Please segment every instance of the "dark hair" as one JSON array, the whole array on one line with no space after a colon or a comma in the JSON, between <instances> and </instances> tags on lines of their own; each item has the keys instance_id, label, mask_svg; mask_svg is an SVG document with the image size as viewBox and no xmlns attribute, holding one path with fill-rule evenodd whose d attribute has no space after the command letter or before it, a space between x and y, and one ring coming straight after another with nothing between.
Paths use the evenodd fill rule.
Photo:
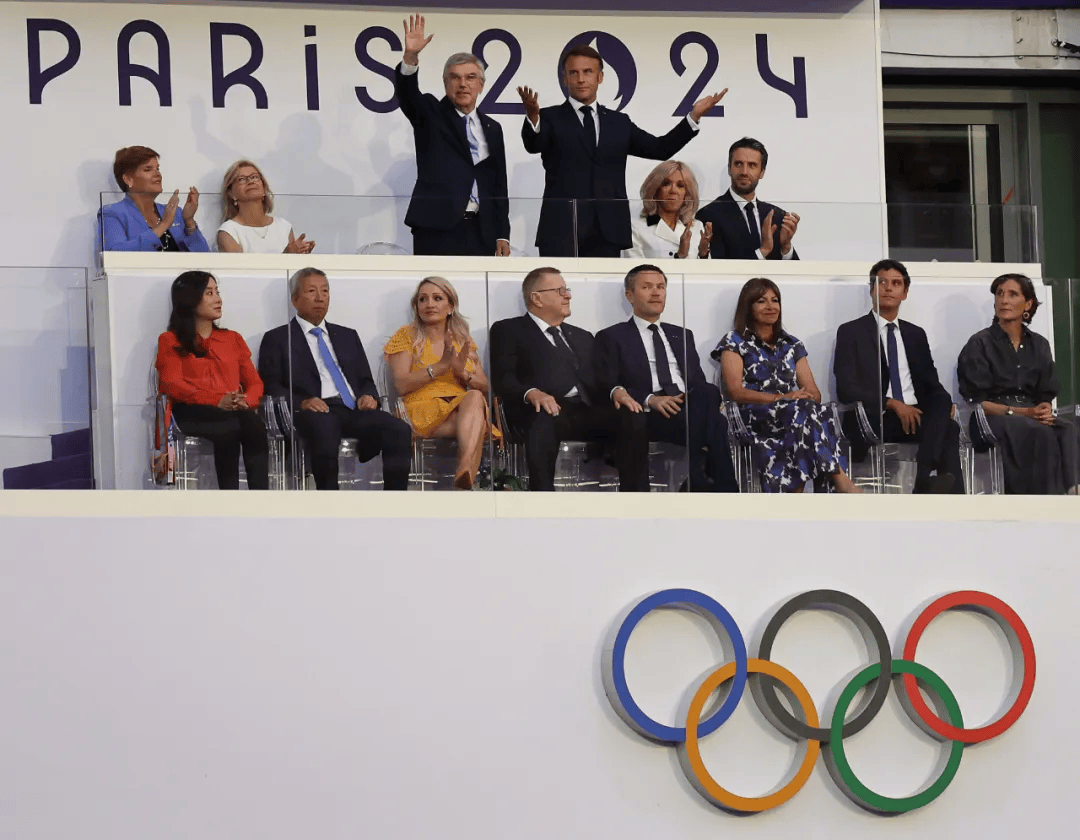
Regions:
<instances>
[{"instance_id":1,"label":"dark hair","mask_svg":"<svg viewBox=\"0 0 1080 840\"><path fill-rule=\"evenodd\" d=\"M999 276L993 280L990 289L996 297L997 290L1006 282L1010 280L1017 282L1020 287L1025 300L1033 302L1028 314L1032 318L1041 303L1037 298L1033 281L1024 274L1010 273ZM995 313L992 323L998 323L998 318Z\"/></svg>"},{"instance_id":2,"label":"dark hair","mask_svg":"<svg viewBox=\"0 0 1080 840\"><path fill-rule=\"evenodd\" d=\"M657 273L664 277L666 283L667 279L662 269L657 266L648 264L641 264L633 268L625 275L624 282L624 288L627 293L633 290L636 278L639 274L652 272Z\"/></svg>"},{"instance_id":3,"label":"dark hair","mask_svg":"<svg viewBox=\"0 0 1080 840\"><path fill-rule=\"evenodd\" d=\"M571 57L583 57L598 60L600 72L604 70L604 62L597 50L586 44L578 44L572 46L564 53L561 64L562 69L565 74L566 64Z\"/></svg>"},{"instance_id":4,"label":"dark hair","mask_svg":"<svg viewBox=\"0 0 1080 840\"><path fill-rule=\"evenodd\" d=\"M746 336L753 331L752 306L758 300L768 291L772 291L776 296L781 309L781 314L775 326L776 334L782 329L782 298L778 286L770 279L760 277L750 279L744 284L739 297L734 318L733 326L736 333L742 336Z\"/></svg>"},{"instance_id":5,"label":"dark hair","mask_svg":"<svg viewBox=\"0 0 1080 840\"><path fill-rule=\"evenodd\" d=\"M894 270L900 273L904 281L905 291L909 289L911 281L907 270L903 263L899 261L890 259L882 259L872 266L869 273L871 288L876 284L878 273L888 270Z\"/></svg>"},{"instance_id":6,"label":"dark hair","mask_svg":"<svg viewBox=\"0 0 1080 840\"><path fill-rule=\"evenodd\" d=\"M214 278L209 272L198 270L183 272L174 280L171 289L172 310L169 318L168 329L176 335L179 342L176 348L180 356L191 355L204 358L209 352L204 348L197 345L195 325L195 311L202 299L209 281Z\"/></svg>"},{"instance_id":7,"label":"dark hair","mask_svg":"<svg viewBox=\"0 0 1080 840\"><path fill-rule=\"evenodd\" d=\"M536 268L530 271L523 280L522 285L522 294L526 307L528 307L530 296L545 276L551 274L560 274L558 269L549 266Z\"/></svg>"},{"instance_id":8,"label":"dark hair","mask_svg":"<svg viewBox=\"0 0 1080 840\"><path fill-rule=\"evenodd\" d=\"M131 146L119 149L115 154L113 168L114 177L121 190L126 193L128 188L122 177L133 172L141 165L160 156L157 152L147 146Z\"/></svg>"},{"instance_id":9,"label":"dark hair","mask_svg":"<svg viewBox=\"0 0 1080 840\"><path fill-rule=\"evenodd\" d=\"M761 168L763 171L767 168L768 158L768 153L764 145L758 140L748 137L744 137L734 142L729 148L728 161L729 168L732 162L734 152L740 148L747 148L759 152L761 156Z\"/></svg>"}]
</instances>

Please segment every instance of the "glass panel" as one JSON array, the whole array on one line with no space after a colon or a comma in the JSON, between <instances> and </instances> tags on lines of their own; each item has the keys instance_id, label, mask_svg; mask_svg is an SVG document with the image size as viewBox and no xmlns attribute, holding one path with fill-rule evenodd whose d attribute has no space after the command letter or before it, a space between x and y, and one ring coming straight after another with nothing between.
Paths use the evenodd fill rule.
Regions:
<instances>
[{"instance_id":1,"label":"glass panel","mask_svg":"<svg viewBox=\"0 0 1080 840\"><path fill-rule=\"evenodd\" d=\"M0 292L6 312L19 314L2 333L3 363L0 367L3 391L7 396L0 408L0 465L4 489L58 488L63 489L90 489L93 485L92 474L90 361L88 333L87 273L84 268L43 268L1 267L0 272Z\"/></svg>"}]
</instances>

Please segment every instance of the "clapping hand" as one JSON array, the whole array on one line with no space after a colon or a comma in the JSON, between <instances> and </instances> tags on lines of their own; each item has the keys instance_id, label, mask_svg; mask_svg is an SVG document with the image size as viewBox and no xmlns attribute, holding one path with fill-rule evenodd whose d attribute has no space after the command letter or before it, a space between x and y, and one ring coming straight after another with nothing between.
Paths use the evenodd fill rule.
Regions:
<instances>
[{"instance_id":1,"label":"clapping hand","mask_svg":"<svg viewBox=\"0 0 1080 840\"><path fill-rule=\"evenodd\" d=\"M702 259L708 258L711 246L711 241L713 234L713 227L712 222L705 222L699 243L698 257Z\"/></svg>"},{"instance_id":2,"label":"clapping hand","mask_svg":"<svg viewBox=\"0 0 1080 840\"><path fill-rule=\"evenodd\" d=\"M702 117L712 109L715 105L719 103L727 92L729 88L725 88L719 94L715 93L709 96L704 97L695 103L690 115L694 123L698 123Z\"/></svg>"},{"instance_id":3,"label":"clapping hand","mask_svg":"<svg viewBox=\"0 0 1080 840\"><path fill-rule=\"evenodd\" d=\"M762 222L761 231L761 246L760 250L763 257L767 258L773 249L775 240L774 237L778 226L772 222L775 210L770 210Z\"/></svg>"},{"instance_id":4,"label":"clapping hand","mask_svg":"<svg viewBox=\"0 0 1080 840\"><path fill-rule=\"evenodd\" d=\"M535 125L538 121L539 117L539 109L538 94L530 88L526 87L517 87L516 89L526 109L526 116L530 123Z\"/></svg>"},{"instance_id":5,"label":"clapping hand","mask_svg":"<svg viewBox=\"0 0 1080 840\"><path fill-rule=\"evenodd\" d=\"M469 357L470 349L468 342L465 342L463 346L458 351L453 351L450 360L450 367L456 379L464 381L467 377L466 365ZM448 341L450 345L452 350L452 343Z\"/></svg>"},{"instance_id":6,"label":"clapping hand","mask_svg":"<svg viewBox=\"0 0 1080 840\"><path fill-rule=\"evenodd\" d=\"M692 220L686 226L683 233L680 238L679 248L676 256L681 259L687 258L689 251L692 234Z\"/></svg>"},{"instance_id":7,"label":"clapping hand","mask_svg":"<svg viewBox=\"0 0 1080 840\"><path fill-rule=\"evenodd\" d=\"M788 253L792 246L792 239L796 231L800 217L796 214L788 211L785 215L780 227L779 238L782 254Z\"/></svg>"},{"instance_id":8,"label":"clapping hand","mask_svg":"<svg viewBox=\"0 0 1080 840\"><path fill-rule=\"evenodd\" d=\"M313 241L306 241L303 232L299 237L295 237L290 229L289 237L289 241L283 252L286 253L309 254L314 248L316 243Z\"/></svg>"},{"instance_id":9,"label":"clapping hand","mask_svg":"<svg viewBox=\"0 0 1080 840\"><path fill-rule=\"evenodd\" d=\"M189 190L182 213L182 217L187 229L193 229L195 225L194 217L199 205L199 192L193 185ZM178 196L178 190L174 195Z\"/></svg>"},{"instance_id":10,"label":"clapping hand","mask_svg":"<svg viewBox=\"0 0 1080 840\"><path fill-rule=\"evenodd\" d=\"M403 21L405 36L403 62L412 66L418 65L418 55L432 39L433 35L425 37L425 18L421 15L410 15L409 20Z\"/></svg>"},{"instance_id":11,"label":"clapping hand","mask_svg":"<svg viewBox=\"0 0 1080 840\"><path fill-rule=\"evenodd\" d=\"M171 226L175 218L175 215L179 205L179 190L176 190L165 204L164 209L161 215L161 222L165 227L166 231Z\"/></svg>"}]
</instances>

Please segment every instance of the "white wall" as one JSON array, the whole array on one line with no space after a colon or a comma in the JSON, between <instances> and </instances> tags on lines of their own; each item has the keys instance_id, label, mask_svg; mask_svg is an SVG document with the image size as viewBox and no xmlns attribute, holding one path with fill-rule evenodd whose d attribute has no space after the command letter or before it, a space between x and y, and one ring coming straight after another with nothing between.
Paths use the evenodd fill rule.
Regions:
<instances>
[{"instance_id":1,"label":"white wall","mask_svg":"<svg viewBox=\"0 0 1080 840\"><path fill-rule=\"evenodd\" d=\"M575 498L573 508L509 494L411 495L406 508L396 499L282 495L257 499L229 494L67 494L68 519L17 492L1 516L0 669L6 676L0 718L0 836L22 840L215 837L424 838L713 838L735 830L744 838L910 838L1068 836L1073 819L1072 769L1080 755L1080 738L1067 721L1079 691L1073 599L1080 581L1069 547L1080 537L1071 500L963 499L925 505L910 497L723 500L682 497L602 500ZM724 603L750 640L782 601L805 589L833 586L867 602L898 646L907 623L932 596L964 587L995 593L1018 612L1034 638L1039 670L1032 702L1017 724L997 740L966 750L957 778L941 797L918 813L887 820L858 810L837 792L820 760L806 786L790 803L742 821L707 806L681 777L674 750L644 742L615 717L600 686L600 651L619 612L646 593L673 586L696 588ZM952 687L970 726L993 718L1007 697L1012 667L1000 634L977 616L955 613L933 623L916 657ZM671 721L700 676L720 661L701 625L675 613L647 618L631 641L631 686L649 713ZM824 716L852 670L870 661L847 623L828 614L805 614L783 628L774 658L800 677ZM893 796L914 792L932 773L941 748L908 723L892 698L870 728L845 743L856 773L874 789ZM706 764L721 783L745 795L760 795L782 781L794 747L761 720L746 697L729 724L702 742Z\"/></svg>"}]
</instances>

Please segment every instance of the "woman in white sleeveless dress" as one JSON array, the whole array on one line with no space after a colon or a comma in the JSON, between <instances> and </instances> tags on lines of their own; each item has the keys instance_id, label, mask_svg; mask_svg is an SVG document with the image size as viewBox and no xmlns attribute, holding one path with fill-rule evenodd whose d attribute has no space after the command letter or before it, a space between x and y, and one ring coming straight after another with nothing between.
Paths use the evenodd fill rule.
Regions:
<instances>
[{"instance_id":1,"label":"woman in white sleeveless dress","mask_svg":"<svg viewBox=\"0 0 1080 840\"><path fill-rule=\"evenodd\" d=\"M226 173L222 186L223 221L217 231L217 245L220 252L268 253L310 253L316 244L312 241L306 241L305 234L295 237L291 224L283 218L270 216L273 206L273 194L265 177L253 161L241 160L233 164Z\"/></svg>"}]
</instances>

